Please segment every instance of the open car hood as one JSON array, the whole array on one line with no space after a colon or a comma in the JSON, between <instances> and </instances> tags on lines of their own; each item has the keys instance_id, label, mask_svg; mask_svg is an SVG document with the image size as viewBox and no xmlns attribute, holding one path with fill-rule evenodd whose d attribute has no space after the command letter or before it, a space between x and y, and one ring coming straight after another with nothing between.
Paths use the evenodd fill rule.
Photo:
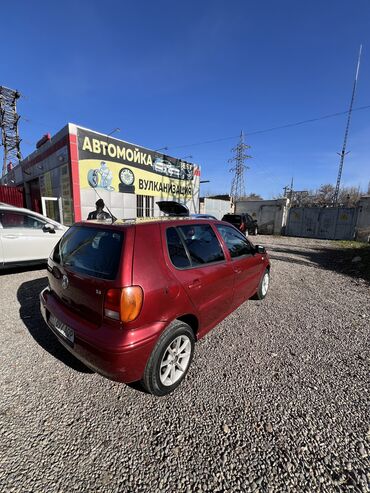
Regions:
<instances>
[{"instance_id":1,"label":"open car hood","mask_svg":"<svg viewBox=\"0 0 370 493\"><path fill-rule=\"evenodd\" d=\"M188 216L189 214L189 208L184 205L175 201L158 201L156 203L160 209L160 211L168 215L175 216Z\"/></svg>"}]
</instances>

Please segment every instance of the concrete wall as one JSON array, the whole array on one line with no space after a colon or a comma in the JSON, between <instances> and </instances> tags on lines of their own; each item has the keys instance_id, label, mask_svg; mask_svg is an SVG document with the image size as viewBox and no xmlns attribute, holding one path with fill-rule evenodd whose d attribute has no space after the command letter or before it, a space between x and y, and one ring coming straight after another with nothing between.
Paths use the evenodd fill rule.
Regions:
<instances>
[{"instance_id":1,"label":"concrete wall","mask_svg":"<svg viewBox=\"0 0 370 493\"><path fill-rule=\"evenodd\" d=\"M355 228L355 238L360 241L370 242L370 196L363 196L360 200L358 207L358 211L357 222Z\"/></svg>"},{"instance_id":2,"label":"concrete wall","mask_svg":"<svg viewBox=\"0 0 370 493\"><path fill-rule=\"evenodd\" d=\"M287 213L288 199L284 198L285 199L254 201L237 201L235 205L235 213L247 213L257 220L259 232L263 234L280 234L284 233L287 217Z\"/></svg>"},{"instance_id":3,"label":"concrete wall","mask_svg":"<svg viewBox=\"0 0 370 493\"><path fill-rule=\"evenodd\" d=\"M209 214L215 216L217 219L221 220L224 215L231 212L231 205L230 201L217 199L208 198L204 198L204 202L200 204L200 213L205 214Z\"/></svg>"}]
</instances>

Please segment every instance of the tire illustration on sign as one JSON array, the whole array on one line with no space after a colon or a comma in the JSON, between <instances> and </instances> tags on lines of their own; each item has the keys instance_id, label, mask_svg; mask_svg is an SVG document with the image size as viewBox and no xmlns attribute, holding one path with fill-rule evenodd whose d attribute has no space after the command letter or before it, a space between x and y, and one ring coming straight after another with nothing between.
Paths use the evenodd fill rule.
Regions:
<instances>
[{"instance_id":1,"label":"tire illustration on sign","mask_svg":"<svg viewBox=\"0 0 370 493\"><path fill-rule=\"evenodd\" d=\"M129 186L133 184L135 179L134 174L129 168L122 168L119 173L119 178L122 184Z\"/></svg>"},{"instance_id":2,"label":"tire illustration on sign","mask_svg":"<svg viewBox=\"0 0 370 493\"><path fill-rule=\"evenodd\" d=\"M119 185L119 192L124 193L135 193L135 186L133 185L135 180L135 176L132 170L124 167L120 170L119 175L119 179L121 183Z\"/></svg>"},{"instance_id":3,"label":"tire illustration on sign","mask_svg":"<svg viewBox=\"0 0 370 493\"><path fill-rule=\"evenodd\" d=\"M88 172L87 179L89 184L92 188L96 188L99 184L99 177L98 170L96 169L90 169Z\"/></svg>"},{"instance_id":4,"label":"tire illustration on sign","mask_svg":"<svg viewBox=\"0 0 370 493\"><path fill-rule=\"evenodd\" d=\"M92 169L88 171L87 179L89 184L92 188L101 188L105 189L109 191L114 191L114 187L111 184L113 176L111 171L108 167L106 161L101 161L100 168Z\"/></svg>"}]
</instances>

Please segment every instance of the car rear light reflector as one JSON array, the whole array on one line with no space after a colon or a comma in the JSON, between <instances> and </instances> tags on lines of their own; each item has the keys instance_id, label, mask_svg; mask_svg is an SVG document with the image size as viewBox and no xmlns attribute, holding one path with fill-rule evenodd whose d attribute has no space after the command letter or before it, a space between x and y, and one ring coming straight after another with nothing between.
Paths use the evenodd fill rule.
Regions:
<instances>
[{"instance_id":1,"label":"car rear light reflector","mask_svg":"<svg viewBox=\"0 0 370 493\"><path fill-rule=\"evenodd\" d=\"M122 288L121 301L121 305L120 316L122 322L129 322L135 320L138 316L141 310L143 299L143 292L140 286L133 286L129 287Z\"/></svg>"}]
</instances>

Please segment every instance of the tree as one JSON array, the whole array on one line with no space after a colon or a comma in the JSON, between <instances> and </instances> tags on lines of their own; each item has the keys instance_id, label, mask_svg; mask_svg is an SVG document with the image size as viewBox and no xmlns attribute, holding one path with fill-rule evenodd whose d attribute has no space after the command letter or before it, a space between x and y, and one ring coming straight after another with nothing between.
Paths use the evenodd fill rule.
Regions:
<instances>
[{"instance_id":1,"label":"tree","mask_svg":"<svg viewBox=\"0 0 370 493\"><path fill-rule=\"evenodd\" d=\"M251 193L251 194L241 197L240 201L241 200L248 201L256 201L265 200L259 194Z\"/></svg>"},{"instance_id":2,"label":"tree","mask_svg":"<svg viewBox=\"0 0 370 493\"><path fill-rule=\"evenodd\" d=\"M314 203L320 205L325 205L330 204L332 203L334 198L335 188L333 185L329 184L323 184L319 189L314 192Z\"/></svg>"},{"instance_id":3,"label":"tree","mask_svg":"<svg viewBox=\"0 0 370 493\"><path fill-rule=\"evenodd\" d=\"M362 194L359 187L345 187L340 189L338 199L339 204L342 204L351 207L355 206L358 202Z\"/></svg>"}]
</instances>

